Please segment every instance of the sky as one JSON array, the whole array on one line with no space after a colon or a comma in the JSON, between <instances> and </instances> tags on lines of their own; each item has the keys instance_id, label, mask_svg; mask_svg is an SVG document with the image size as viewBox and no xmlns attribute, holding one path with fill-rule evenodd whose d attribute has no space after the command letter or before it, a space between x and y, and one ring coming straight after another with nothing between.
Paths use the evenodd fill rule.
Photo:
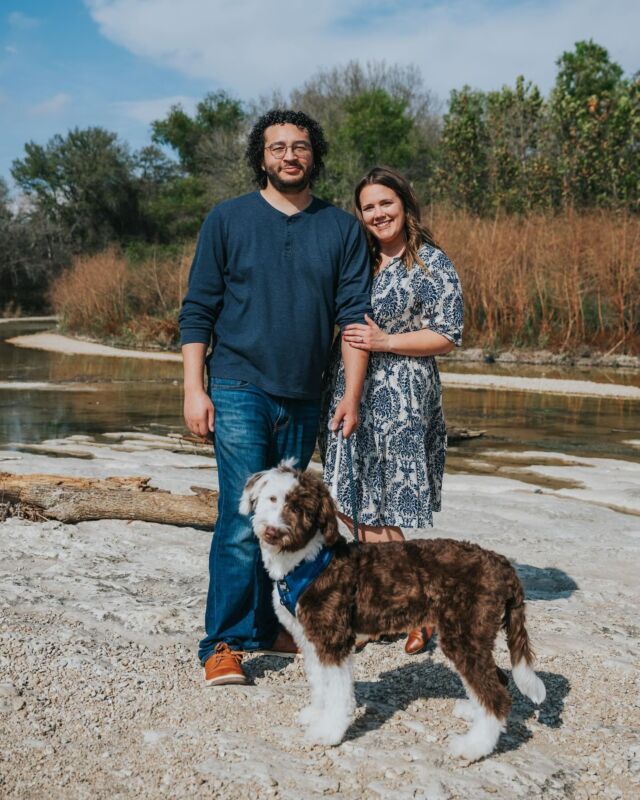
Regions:
<instances>
[{"instance_id":1,"label":"sky","mask_svg":"<svg viewBox=\"0 0 640 800\"><path fill-rule=\"evenodd\" d=\"M116 133L134 149L150 143L150 121L163 117L175 102L190 111L207 92L223 89L240 99L249 100L298 87L318 71L355 60L417 65L428 89L445 104L450 91L466 84L487 91L513 82L520 73L547 93L553 84L558 56L579 40L592 38L607 49L629 76L640 68L640 2L636 0L361 0L83 0L0 0L0 175L10 182L11 161L23 156L26 141L44 144L56 133L64 135L73 127L101 126Z\"/></svg>"}]
</instances>

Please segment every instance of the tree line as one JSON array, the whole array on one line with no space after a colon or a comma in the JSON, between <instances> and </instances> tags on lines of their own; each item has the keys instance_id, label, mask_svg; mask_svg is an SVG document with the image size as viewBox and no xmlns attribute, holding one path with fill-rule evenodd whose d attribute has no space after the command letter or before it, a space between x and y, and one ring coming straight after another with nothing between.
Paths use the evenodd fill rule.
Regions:
<instances>
[{"instance_id":1,"label":"tree line","mask_svg":"<svg viewBox=\"0 0 640 800\"><path fill-rule=\"evenodd\" d=\"M313 192L343 207L351 207L353 186L369 167L379 162L400 169L411 180L423 203L467 211L478 216L603 209L634 214L640 210L640 73L628 78L604 48L590 40L559 56L554 87L546 98L534 84L519 76L514 85L486 93L466 86L452 92L443 114L415 68L353 62L344 67L321 71L287 97L277 96L244 102L222 91L206 94L191 115L178 105L151 125L151 144L134 152L115 134L95 126L57 135L44 145L27 142L23 156L14 161L11 174L21 194L17 206L0 178L0 310L40 310L46 306L50 282L78 255L89 255L114 245L124 249L131 264L145 259L153 247L165 256L195 236L205 214L213 204L253 188L243 155L247 131L260 113L275 105L302 109L322 123L331 142L325 170Z\"/></svg>"}]
</instances>

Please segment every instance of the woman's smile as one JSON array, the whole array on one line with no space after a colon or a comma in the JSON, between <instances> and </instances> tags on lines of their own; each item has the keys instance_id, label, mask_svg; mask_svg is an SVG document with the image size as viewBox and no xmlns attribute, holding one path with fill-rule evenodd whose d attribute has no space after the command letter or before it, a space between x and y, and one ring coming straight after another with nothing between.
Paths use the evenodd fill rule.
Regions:
<instances>
[{"instance_id":1,"label":"woman's smile","mask_svg":"<svg viewBox=\"0 0 640 800\"><path fill-rule=\"evenodd\" d=\"M360 195L361 211L363 221L368 231L380 241L383 251L405 246L405 213L401 199L393 190L380 184L371 184L364 187Z\"/></svg>"}]
</instances>

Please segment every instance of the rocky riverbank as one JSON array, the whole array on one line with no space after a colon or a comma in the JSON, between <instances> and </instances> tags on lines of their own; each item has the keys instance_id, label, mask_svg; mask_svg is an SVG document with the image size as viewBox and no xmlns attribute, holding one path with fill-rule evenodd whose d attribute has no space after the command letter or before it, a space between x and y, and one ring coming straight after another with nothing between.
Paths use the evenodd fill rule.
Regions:
<instances>
[{"instance_id":1,"label":"rocky riverbank","mask_svg":"<svg viewBox=\"0 0 640 800\"><path fill-rule=\"evenodd\" d=\"M510 685L515 700L508 727L494 756L468 767L447 755L446 735L465 726L450 713L463 688L437 648L409 659L400 643L369 645L356 659L357 718L344 743L336 748L310 747L303 742L295 716L309 694L301 663L254 655L245 661L253 686L205 689L195 654L203 616L209 534L192 529L140 522L98 521L70 525L10 518L0 524L1 575L0 725L2 730L0 794L7 797L100 798L292 798L329 796L355 798L635 798L640 791L640 727L637 606L640 600L637 571L640 542L640 466L634 463L550 455L536 465L523 455L521 467L512 463L507 474L447 475L442 511L433 530L411 532L416 536L445 536L476 541L514 559L528 594L528 624L549 698L538 711ZM124 433L107 441L78 436L55 445L70 452L56 458L38 452L0 451L0 471L60 473L100 477L111 475L149 475L157 487L184 493L190 485L216 486L214 461L196 454L163 447L161 437ZM509 670L506 646L499 640L497 663Z\"/></svg>"}]
</instances>

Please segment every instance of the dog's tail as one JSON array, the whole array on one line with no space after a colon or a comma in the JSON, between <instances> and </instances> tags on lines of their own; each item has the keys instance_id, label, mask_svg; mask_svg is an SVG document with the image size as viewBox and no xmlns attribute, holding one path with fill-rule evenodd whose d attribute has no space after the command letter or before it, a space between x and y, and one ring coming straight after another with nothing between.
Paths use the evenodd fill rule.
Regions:
<instances>
[{"instance_id":1,"label":"dog's tail","mask_svg":"<svg viewBox=\"0 0 640 800\"><path fill-rule=\"evenodd\" d=\"M533 670L534 656L525 624L525 602L524 591L521 583L514 571L513 594L506 604L504 621L507 637L507 642L510 653L512 666L512 674L515 684L522 693L537 704L541 704L546 696L545 686Z\"/></svg>"}]
</instances>

